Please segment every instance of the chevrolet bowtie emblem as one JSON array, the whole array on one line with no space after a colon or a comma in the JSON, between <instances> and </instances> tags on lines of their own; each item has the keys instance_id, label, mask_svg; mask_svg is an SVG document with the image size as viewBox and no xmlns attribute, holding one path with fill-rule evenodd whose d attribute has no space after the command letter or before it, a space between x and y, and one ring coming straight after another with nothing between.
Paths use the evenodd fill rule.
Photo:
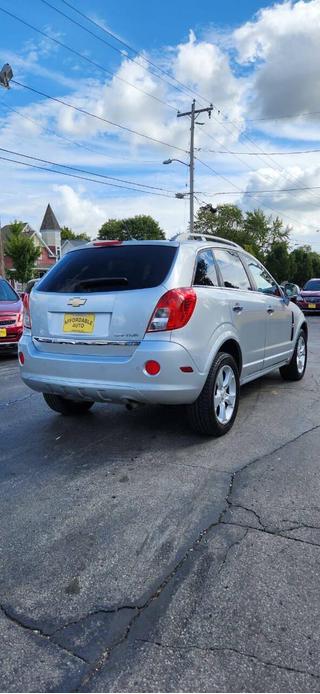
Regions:
<instances>
[{"instance_id":1,"label":"chevrolet bowtie emblem","mask_svg":"<svg viewBox=\"0 0 320 694\"><path fill-rule=\"evenodd\" d=\"M88 299L74 298L73 298L68 301L68 305L70 305L73 307L79 307L85 304L87 300Z\"/></svg>"}]
</instances>

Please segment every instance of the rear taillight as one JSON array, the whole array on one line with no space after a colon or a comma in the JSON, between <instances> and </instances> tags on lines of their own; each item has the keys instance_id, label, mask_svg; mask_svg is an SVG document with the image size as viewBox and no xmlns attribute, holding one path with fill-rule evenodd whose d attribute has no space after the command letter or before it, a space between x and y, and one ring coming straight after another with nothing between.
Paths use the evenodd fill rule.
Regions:
<instances>
[{"instance_id":1,"label":"rear taillight","mask_svg":"<svg viewBox=\"0 0 320 694\"><path fill-rule=\"evenodd\" d=\"M195 308L197 297L195 291L191 288L180 288L168 291L160 298L148 325L147 332L162 331L167 331L182 328L187 324L191 317Z\"/></svg>"},{"instance_id":2,"label":"rear taillight","mask_svg":"<svg viewBox=\"0 0 320 694\"><path fill-rule=\"evenodd\" d=\"M18 357L20 365L23 365L25 361L25 360L23 352L20 352L19 350Z\"/></svg>"},{"instance_id":3,"label":"rear taillight","mask_svg":"<svg viewBox=\"0 0 320 694\"><path fill-rule=\"evenodd\" d=\"M30 311L29 300L24 300L23 322L24 328L31 329L31 318Z\"/></svg>"}]
</instances>

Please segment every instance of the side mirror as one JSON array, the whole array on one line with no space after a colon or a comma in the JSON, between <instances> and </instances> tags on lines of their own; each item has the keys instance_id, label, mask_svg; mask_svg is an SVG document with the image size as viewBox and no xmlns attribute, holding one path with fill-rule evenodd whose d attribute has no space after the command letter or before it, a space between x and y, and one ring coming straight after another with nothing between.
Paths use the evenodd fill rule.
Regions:
<instances>
[{"instance_id":1,"label":"side mirror","mask_svg":"<svg viewBox=\"0 0 320 694\"><path fill-rule=\"evenodd\" d=\"M296 301L297 297L299 293L299 289L297 285L293 284L288 284L282 287L282 288L285 295L292 301Z\"/></svg>"}]
</instances>

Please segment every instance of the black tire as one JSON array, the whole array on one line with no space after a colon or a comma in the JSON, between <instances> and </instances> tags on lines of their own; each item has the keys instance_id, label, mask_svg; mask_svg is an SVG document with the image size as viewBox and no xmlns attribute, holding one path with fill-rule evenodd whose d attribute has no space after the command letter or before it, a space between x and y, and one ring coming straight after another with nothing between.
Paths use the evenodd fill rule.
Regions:
<instances>
[{"instance_id":1,"label":"black tire","mask_svg":"<svg viewBox=\"0 0 320 694\"><path fill-rule=\"evenodd\" d=\"M279 369L281 375L284 380L289 381L298 381L302 379L304 375L307 363L307 339L305 331L302 328L299 332L296 342L295 348L290 362L288 365L284 366ZM305 361L303 370L299 370L298 363L298 345L302 338L304 340L305 350Z\"/></svg>"},{"instance_id":2,"label":"black tire","mask_svg":"<svg viewBox=\"0 0 320 694\"><path fill-rule=\"evenodd\" d=\"M44 399L49 407L56 412L66 416L79 415L83 415L87 413L89 409L93 406L94 402L92 401L78 401L70 400L59 395L43 393Z\"/></svg>"},{"instance_id":3,"label":"black tire","mask_svg":"<svg viewBox=\"0 0 320 694\"><path fill-rule=\"evenodd\" d=\"M189 422L193 430L201 434L211 436L221 436L227 433L231 429L237 414L239 399L239 374L237 365L233 357L227 353L219 352L215 358L202 391L194 403L187 406L187 410ZM228 366L232 369L235 379L235 398L234 409L231 418L224 424L220 422L217 416L214 405L214 396L216 385L216 379L223 366Z\"/></svg>"}]
</instances>

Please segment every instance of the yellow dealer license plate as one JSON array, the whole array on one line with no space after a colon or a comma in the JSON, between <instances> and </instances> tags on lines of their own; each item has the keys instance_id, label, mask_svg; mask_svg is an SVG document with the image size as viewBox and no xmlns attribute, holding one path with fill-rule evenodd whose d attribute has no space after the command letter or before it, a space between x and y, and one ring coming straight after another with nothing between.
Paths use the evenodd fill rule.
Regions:
<instances>
[{"instance_id":1,"label":"yellow dealer license plate","mask_svg":"<svg viewBox=\"0 0 320 694\"><path fill-rule=\"evenodd\" d=\"M316 304L314 303L309 303L308 306L309 309L314 309L316 308Z\"/></svg>"},{"instance_id":2,"label":"yellow dealer license plate","mask_svg":"<svg viewBox=\"0 0 320 694\"><path fill-rule=\"evenodd\" d=\"M66 333L92 333L94 329L95 319L95 314L87 313L76 314L72 313L64 313L64 320L63 331Z\"/></svg>"},{"instance_id":3,"label":"yellow dealer license plate","mask_svg":"<svg viewBox=\"0 0 320 694\"><path fill-rule=\"evenodd\" d=\"M7 333L7 332L6 328L0 328L0 337L6 337Z\"/></svg>"}]
</instances>

